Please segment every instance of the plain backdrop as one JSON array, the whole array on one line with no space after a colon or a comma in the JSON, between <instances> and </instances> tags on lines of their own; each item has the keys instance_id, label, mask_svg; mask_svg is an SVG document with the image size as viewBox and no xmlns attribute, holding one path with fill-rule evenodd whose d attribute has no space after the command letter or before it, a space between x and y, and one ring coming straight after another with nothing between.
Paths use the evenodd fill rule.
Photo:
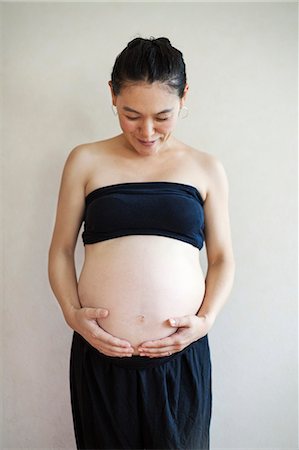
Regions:
<instances>
[{"instance_id":1,"label":"plain backdrop","mask_svg":"<svg viewBox=\"0 0 299 450\"><path fill-rule=\"evenodd\" d=\"M47 271L47 255L54 223L60 178L67 155L78 144L109 138L121 132L117 118L112 113L108 80L116 57L133 37L167 36L184 54L190 87L188 100L189 116L179 121L175 135L189 145L216 155L223 162L230 184L230 210L233 242L237 268L234 286L230 297L209 334L213 373L213 409L211 429L211 449L294 449L298 447L297 410L297 181L297 4L292 2L236 3L185 3L173 2L129 3L123 2L95 3L39 3L5 2L0 5L2 14L1 126L2 146L1 154L3 215L2 254L1 398L3 403L2 437L1 449L75 449L72 425L68 376L72 331L65 323L59 306L49 286ZM80 234L75 254L78 274L82 265L83 247ZM204 248L199 256L205 268L206 257Z\"/></svg>"}]
</instances>

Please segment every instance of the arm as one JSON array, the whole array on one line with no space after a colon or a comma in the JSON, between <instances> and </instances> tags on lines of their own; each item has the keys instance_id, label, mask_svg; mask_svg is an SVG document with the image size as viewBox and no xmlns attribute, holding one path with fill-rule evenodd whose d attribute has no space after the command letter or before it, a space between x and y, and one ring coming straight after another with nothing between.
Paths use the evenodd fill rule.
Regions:
<instances>
[{"instance_id":1,"label":"arm","mask_svg":"<svg viewBox=\"0 0 299 450\"><path fill-rule=\"evenodd\" d=\"M205 317L213 324L217 316L229 297L233 283L235 268L230 229L229 210L228 200L229 198L229 188L227 178L223 166L218 160L214 159L210 169L210 184L206 199L204 208L205 212L205 236L208 264L208 268L206 278L206 286L204 298L201 306L197 314L200 317Z\"/></svg>"},{"instance_id":2,"label":"arm","mask_svg":"<svg viewBox=\"0 0 299 450\"><path fill-rule=\"evenodd\" d=\"M196 315L192 316L189 315L177 318L169 318L169 324L178 330L170 336L156 341L148 341L140 346L142 354L156 357L165 355L181 350L194 341L207 334L213 325L217 316L227 300L231 290L233 282L235 266L230 231L230 227L228 201L228 181L223 167L219 160L210 155L206 169L208 177L208 186L207 193L204 205L205 219L205 236L208 264L205 293L202 303Z\"/></svg>"},{"instance_id":3,"label":"arm","mask_svg":"<svg viewBox=\"0 0 299 450\"><path fill-rule=\"evenodd\" d=\"M48 255L48 271L49 281L54 294L58 301L63 313L66 323L74 330L81 334L94 347L106 354L114 356L129 356L133 351L130 343L106 333L99 325L96 319L108 316L109 311L101 308L82 308L78 294L74 255L78 234L82 223L85 205L85 187L91 163L91 156L85 146L78 146L69 154L63 171L60 188L54 229Z\"/></svg>"}]
</instances>

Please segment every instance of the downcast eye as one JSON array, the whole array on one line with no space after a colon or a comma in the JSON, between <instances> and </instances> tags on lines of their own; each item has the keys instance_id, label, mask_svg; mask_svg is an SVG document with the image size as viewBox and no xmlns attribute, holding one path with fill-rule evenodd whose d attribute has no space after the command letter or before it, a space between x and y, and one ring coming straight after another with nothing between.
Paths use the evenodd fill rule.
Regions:
<instances>
[{"instance_id":1,"label":"downcast eye","mask_svg":"<svg viewBox=\"0 0 299 450\"><path fill-rule=\"evenodd\" d=\"M126 118L132 121L137 120L140 118L138 117L134 117L126 116ZM161 121L165 121L169 119L168 117L166 118L157 118L154 120Z\"/></svg>"}]
</instances>

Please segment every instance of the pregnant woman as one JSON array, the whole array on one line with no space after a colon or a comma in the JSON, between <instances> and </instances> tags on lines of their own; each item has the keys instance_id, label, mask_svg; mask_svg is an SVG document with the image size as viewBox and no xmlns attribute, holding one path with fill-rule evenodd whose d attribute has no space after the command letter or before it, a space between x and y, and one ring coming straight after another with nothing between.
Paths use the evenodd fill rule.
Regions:
<instances>
[{"instance_id":1,"label":"pregnant woman","mask_svg":"<svg viewBox=\"0 0 299 450\"><path fill-rule=\"evenodd\" d=\"M211 367L208 333L230 293L234 275L234 260L231 241L228 207L228 183L222 163L214 156L191 147L175 138L173 132L178 120L187 109L184 105L188 89L183 56L165 37L154 39L136 38L117 56L109 83L114 111L118 118L122 133L109 139L76 146L68 155L62 175L54 230L49 251L49 280L67 323L73 331L70 361L70 393L76 443L79 449L209 449L209 432L212 406ZM82 223L84 227L82 235L85 253L84 263L78 281L76 276L74 252ZM199 252L205 243L208 266L205 277L200 265Z\"/></svg>"}]
</instances>

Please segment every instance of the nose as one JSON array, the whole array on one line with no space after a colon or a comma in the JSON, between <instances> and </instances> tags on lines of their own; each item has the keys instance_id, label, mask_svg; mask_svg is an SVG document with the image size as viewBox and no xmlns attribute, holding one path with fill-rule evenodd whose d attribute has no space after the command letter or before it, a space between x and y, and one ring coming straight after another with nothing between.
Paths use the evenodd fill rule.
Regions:
<instances>
[{"instance_id":1,"label":"nose","mask_svg":"<svg viewBox=\"0 0 299 450\"><path fill-rule=\"evenodd\" d=\"M153 121L149 120L146 120L142 122L140 133L142 137L142 139L149 140L155 133L155 129Z\"/></svg>"}]
</instances>

